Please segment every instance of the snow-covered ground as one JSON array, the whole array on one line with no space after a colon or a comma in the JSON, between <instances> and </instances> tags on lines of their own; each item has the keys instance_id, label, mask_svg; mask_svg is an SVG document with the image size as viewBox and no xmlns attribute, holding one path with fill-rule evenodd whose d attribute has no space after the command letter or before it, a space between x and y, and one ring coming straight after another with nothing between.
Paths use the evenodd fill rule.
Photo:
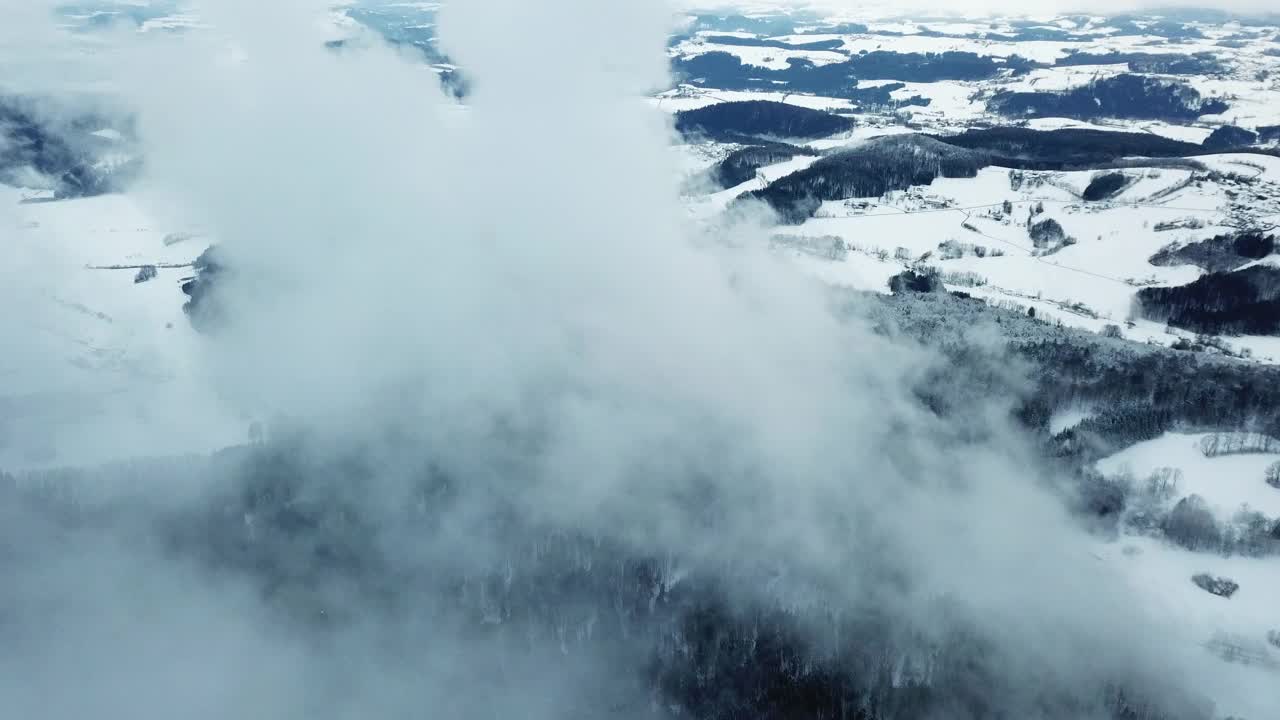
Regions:
<instances>
[{"instance_id":1,"label":"snow-covered ground","mask_svg":"<svg viewBox=\"0 0 1280 720\"><path fill-rule=\"evenodd\" d=\"M1099 462L1098 469L1105 474L1112 475L1128 472L1140 480L1161 468L1176 468L1182 472L1182 477L1172 501L1194 494L1205 499L1221 520L1230 520L1244 505L1271 518L1280 519L1280 489L1273 488L1263 480L1268 466L1280 460L1280 453L1257 453L1206 457L1200 449L1204 434L1168 433L1156 439L1137 444ZM1280 573L1280 560L1276 560L1276 569Z\"/></svg>"},{"instance_id":2,"label":"snow-covered ground","mask_svg":"<svg viewBox=\"0 0 1280 720\"><path fill-rule=\"evenodd\" d=\"M678 88L658 94L652 100L653 104L663 110L672 113L704 107L724 102L759 101L781 102L807 108L837 113L851 112L855 107L851 100L804 94L781 92L739 91L701 88L689 85L683 85Z\"/></svg>"},{"instance_id":3,"label":"snow-covered ground","mask_svg":"<svg viewBox=\"0 0 1280 720\"><path fill-rule=\"evenodd\" d=\"M1126 536L1116 542L1100 543L1093 552L1101 561L1125 574L1140 598L1145 613L1160 619L1169 637L1160 639L1174 652L1181 653L1185 662L1196 668L1197 691L1215 700L1217 717L1274 718L1276 690L1280 685L1280 649L1268 643L1268 633L1280 628L1280 619L1276 612L1276 598L1280 596L1280 561L1276 558L1227 557L1188 551L1150 537ZM1210 594L1193 583L1191 577L1201 573L1228 578L1241 586L1229 599Z\"/></svg>"},{"instance_id":4,"label":"snow-covered ground","mask_svg":"<svg viewBox=\"0 0 1280 720\"><path fill-rule=\"evenodd\" d=\"M1280 597L1280 557L1223 556L1213 552L1191 552L1159 538L1126 534L1097 548L1096 556L1122 571L1145 598L1144 605L1156 617L1176 618L1169 631L1178 634L1177 646L1194 653L1206 653L1201 662L1213 662L1203 674L1206 691L1217 700L1221 717L1271 718L1280 681L1280 648L1268 642L1268 633L1280 630L1276 599ZM1255 454L1206 457L1198 445L1205 435L1168 433L1156 439L1137 444L1099 462L1098 469L1108 475L1130 474L1139 481L1166 467L1181 472L1166 508L1192 494L1203 497L1221 522L1227 522L1244 507L1273 519L1280 518L1280 491L1264 483L1265 468L1280 459L1280 454ZM1228 598L1211 594L1192 582L1192 576L1203 573L1237 582L1239 589Z\"/></svg>"},{"instance_id":5,"label":"snow-covered ground","mask_svg":"<svg viewBox=\"0 0 1280 720\"><path fill-rule=\"evenodd\" d=\"M1052 39L1009 40L1009 36L1031 29L998 19L990 23L938 20L920 22L900 19L901 11L861 4L858 9L833 15L828 22L862 23L867 32L825 33L818 28L797 28L798 33L767 37L745 32L705 31L670 48L671 56L688 59L711 52L729 53L748 66L784 71L791 61L806 61L820 66L843 62L861 53L879 52L912 53L963 52L1004 61L1015 56L1042 65L1022 74L1003 73L986 80L915 83L893 95L899 100L916 95L932 100L928 108L912 106L900 109L911 121L934 130L947 130L985 115L985 98L998 91L1060 91L1084 85L1098 79L1134 71L1122 56L1204 56L1220 64L1211 75L1152 75L1163 80L1188 83L1205 97L1227 100L1230 110L1186 125L1158 122L1123 121L1115 125L1199 143L1218 125L1230 123L1251 127L1280 124L1280 59L1274 39L1276 28L1201 23L1185 37L1170 38L1133 32L1135 27L1147 27L1139 20L1121 31L1105 17L1091 18L1085 25L1077 18L1046 17L1041 28L1079 34ZM715 36L731 35L790 47L754 47L716 42ZM1059 64L1075 53L1098 58L1101 64ZM840 42L835 50L801 49L800 45L818 42ZM726 100L706 95L701 103ZM1121 62L1106 62L1108 55L1118 55ZM836 98L826 98L819 101L830 105ZM858 87L870 86L867 78Z\"/></svg>"},{"instance_id":6,"label":"snow-covered ground","mask_svg":"<svg viewBox=\"0 0 1280 720\"><path fill-rule=\"evenodd\" d=\"M0 317L0 329L11 341L0 355L0 405L13 410L2 414L22 421L0 420L1 437L17 441L0 444L0 466L11 468L101 462L146 455L164 447L164 452L208 451L243 439L246 423L223 412L199 374L199 340L184 316L179 280L191 273L189 267L164 267L190 263L206 246L186 228L158 228L128 195L109 195L88 199L50 202L23 202L29 194L0 186L0 229L10 242L6 250L5 312ZM144 283L133 282L141 265L157 265L156 277Z\"/></svg>"},{"instance_id":7,"label":"snow-covered ground","mask_svg":"<svg viewBox=\"0 0 1280 720\"><path fill-rule=\"evenodd\" d=\"M734 187L709 194L690 198L691 210L695 218L711 218L724 211L734 199L743 193L761 189L777 179L806 168L820 158L809 155L799 155L787 161L762 168L758 171L754 178Z\"/></svg>"},{"instance_id":8,"label":"snow-covered ground","mask_svg":"<svg viewBox=\"0 0 1280 720\"><path fill-rule=\"evenodd\" d=\"M817 66L847 61L847 56L839 52L784 48L718 44L707 42L699 37L679 44L672 52L685 57L694 57L711 52L720 52L735 55L742 64L776 70L786 70L792 60L805 60Z\"/></svg>"},{"instance_id":9,"label":"snow-covered ground","mask_svg":"<svg viewBox=\"0 0 1280 720\"><path fill-rule=\"evenodd\" d=\"M1222 97L1228 98L1230 108L1220 115L1202 117L1204 121L1240 125L1248 127L1280 124L1280 103L1276 103L1280 95L1280 83L1275 80L1202 78L1202 77L1189 78L1189 84L1205 96Z\"/></svg>"},{"instance_id":10,"label":"snow-covered ground","mask_svg":"<svg viewBox=\"0 0 1280 720\"><path fill-rule=\"evenodd\" d=\"M1192 242L1233 230L1238 212L1268 213L1267 204L1241 207L1235 186L1193 180L1193 170L1182 168L1138 168L1125 170L1131 183L1111 201L1087 203L1078 198L1096 172L1027 172L1020 188L1013 190L1008 170L991 166L972 178L935 180L931 185L883 198L824 203L816 215L795 231L806 236L838 236L855 248L848 260L819 263L819 275L840 284L883 292L882 280L921 260L945 272L971 273L985 281L983 286L953 285L985 300L1035 307L1040 317L1095 331L1117 324L1127 339L1170 345L1187 335L1132 316L1133 303L1140 286L1179 286L1193 281L1204 272L1192 265L1155 266L1148 260L1168 244ZM1280 179L1280 158L1235 154L1196 158L1210 169L1257 177L1266 184ZM1049 255L1036 252L1025 223L1037 206L1044 208L1033 220L1055 219L1076 242ZM1280 362L1280 339L1259 337L1227 337L1223 342L1238 350L1248 349L1257 361ZM944 260L938 246L948 242L979 245L992 252ZM702 201L721 208L741 193L759 188L757 180ZM810 163L809 159L766 168L761 175L773 179ZM1194 218L1199 227L1164 230L1158 224ZM867 258L883 250L893 259ZM1013 214L1004 215L1001 205L1008 200Z\"/></svg>"}]
</instances>

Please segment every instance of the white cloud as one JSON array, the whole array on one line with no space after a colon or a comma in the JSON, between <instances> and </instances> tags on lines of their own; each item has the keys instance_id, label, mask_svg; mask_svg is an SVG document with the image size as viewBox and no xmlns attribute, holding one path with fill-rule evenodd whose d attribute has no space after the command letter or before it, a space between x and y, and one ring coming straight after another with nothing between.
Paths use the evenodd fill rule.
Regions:
<instances>
[{"instance_id":1,"label":"white cloud","mask_svg":"<svg viewBox=\"0 0 1280 720\"><path fill-rule=\"evenodd\" d=\"M998 642L990 661L1012 683L991 699L1018 712L1037 681L1092 688L1118 676L1176 690L1182 656L1163 645L1163 622L1130 605L1131 589L1089 557L1028 444L993 408L976 408L961 428L930 415L911 390L936 357L874 333L865 321L834 314L825 292L762 250L764 230L749 222L707 230L687 225L664 117L632 96L660 82L670 12L654 3L482 0L449 6L441 17L445 46L474 79L476 92L467 109L438 93L431 73L384 48L338 55L323 48L318 4L245 2L209 3L200 11L213 30L142 39L113 70L112 79L138 112L150 172L141 193L158 213L190 217L217 237L234 272L218 292L232 322L208 343L211 382L259 417L285 412L319 429L322 456L380 446L388 430L410 439L378 459L388 468L419 461L396 454L422 451L483 501L495 491L538 520L661 556L671 554L708 573L743 566L784 578L784 590L749 583L735 589L745 599L817 600L845 608L875 601L891 617L932 637L952 629L934 613L941 598L956 598L962 616ZM229 660L245 652L287 664L297 650L250 641L214 658L210 673L259 672ZM258 620L219 595L217 606L160 620L180 628L212 619L256 628ZM283 672L266 708L289 716L299 675ZM495 536L466 534L447 549L458 557L481 556ZM137 619L88 615L141 633ZM369 488L370 503L397 499L392 489ZM191 599L165 586L155 596L185 605ZM94 688L107 706L121 699L109 688ZM107 609L135 612L135 595ZM114 658L90 654L86 673ZM163 665L166 650L143 657Z\"/></svg>"}]
</instances>

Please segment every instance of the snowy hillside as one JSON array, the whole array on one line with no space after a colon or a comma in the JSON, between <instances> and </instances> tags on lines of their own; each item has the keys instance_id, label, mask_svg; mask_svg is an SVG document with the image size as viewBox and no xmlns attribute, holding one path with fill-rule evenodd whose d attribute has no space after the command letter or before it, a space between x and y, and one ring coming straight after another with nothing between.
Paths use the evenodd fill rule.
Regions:
<instances>
[{"instance_id":1,"label":"snowy hillside","mask_svg":"<svg viewBox=\"0 0 1280 720\"><path fill-rule=\"evenodd\" d=\"M1259 21L1225 25L1175 17L1151 20L1063 17L1050 22L999 21L986 26L942 22L883 24L872 18L792 18L761 15L699 15L691 20L690 33L670 48L678 69L692 69L684 84L658 96L657 106L677 115L713 104L764 100L826 111L856 121L856 128L821 139L780 137L824 154L846 151L878 136L909 132L945 137L973 128L1020 126L1043 132L1062 129L1141 133L1179 141L1182 150L1161 149L1159 159L1117 155L1081 168L1043 169L996 160L973 178L945 177L878 197L855 194L822 204L794 233L814 237L839 237L852 251L844 260L814 270L836 284L885 291L883 280L907 267L930 266L955 280L947 285L993 302L1034 308L1041 316L1097 331L1118 325L1125 338L1171 346L1196 341L1196 330L1150 318L1135 306L1140 288L1185 286L1207 272L1191 264L1151 263L1157 253L1219 235L1246 232L1271 233L1280 222L1280 162L1274 148L1280 137L1268 109L1280 107L1275 26ZM1015 96L1038 100L1097 86L1097 117L1008 116L1001 114L991 98ZM756 179L689 200L697 216L729 207L739 195L759 192L814 163L803 156L759 169ZM1275 337L1221 332L1209 348L1265 362L1280 362L1280 344ZM1197 99L1213 112L1180 118L1141 118L1141 109L1165 100L1164 92ZM1048 219L1063 228L1065 244L1037 248L1028 226ZM1123 175L1118 191L1093 199L1086 190L1111 167ZM1125 92L1155 92L1144 100L1098 83L1129 78ZM736 63L772 72L758 86L751 74L732 70ZM690 152L707 153L695 137L685 148ZM825 55L845 53L843 64ZM769 35L790 25L794 32Z\"/></svg>"},{"instance_id":2,"label":"snowy hillside","mask_svg":"<svg viewBox=\"0 0 1280 720\"><path fill-rule=\"evenodd\" d=\"M1273 228L1280 220L1280 159L1262 156L1219 155L1196 158L1208 168L1257 174L1257 180L1243 197L1234 181L1203 180L1204 172L1176 167L1123 170L1129 182L1122 192L1103 202L1085 202L1079 197L1096 172L1024 172L1017 188L1011 187L1009 171L996 167L983 169L975 179L941 178L926 186L880 198L825 203L815 216L796 229L805 235L841 237L855 249L847 261L820 270L825 278L860 289L888 291L880 280L921 262L965 277L951 286L988 300L1034 307L1041 316L1099 332L1107 325L1120 325L1125 338L1170 345L1189 334L1144 320L1133 313L1134 296L1140 286L1188 284L1205 271L1191 265L1153 266L1148 260L1164 247L1248 227ZM1032 216L1036 222L1054 218L1076 242L1048 256L1037 251L1025 225ZM1224 344L1263 362L1280 362L1280 342L1271 337L1228 337ZM995 252L982 257L972 253L947 257L947 246L981 246ZM869 283L859 281L868 258L888 252ZM761 169L763 180L800 168L795 161ZM715 196L733 196L759 187L758 179ZM842 282L845 265L851 275ZM1003 212L1007 201L1013 212Z\"/></svg>"},{"instance_id":3,"label":"snowy hillside","mask_svg":"<svg viewBox=\"0 0 1280 720\"><path fill-rule=\"evenodd\" d=\"M792 19L765 13L691 17L689 31L669 48L682 82L656 98L656 106L679 117L693 109L763 100L824 111L856 121L855 128L818 139L775 134L756 141L790 143L817 152L768 164L737 186L688 195L692 216L705 219L735 208L739 198L797 184L826 195L848 175L817 171L830 158L884 136L914 133L946 138L974 128L1022 127L1036 131L1067 129L1157 136L1182 145L1133 149L1091 164L1050 154L1009 163L998 157L969 177L931 170L924 181L876 195L853 192L804 207L777 230L775 247L811 274L835 286L888 294L891 279L905 272L936 273L945 289L1047 322L1141 344L1271 365L1280 363L1280 337L1233 332L1205 334L1150 318L1138 295L1145 288L1181 288L1213 273L1280 263L1273 244L1253 256L1192 262L1243 236L1270 243L1280 222L1280 134L1269 127L1280 123L1280 57L1277 24L1063 17L973 24L942 21L889 23L876 16ZM1275 710L1273 689L1280 680L1280 616L1273 611L1280 588L1280 564L1273 553L1249 554L1280 537L1280 490L1263 481L1280 455L1264 453L1206 457L1199 448L1206 434L1170 431L1105 457L1094 467L1127 497L1118 535L1086 551L1130 579L1151 616L1165 619L1173 652L1218 668L1204 674L1204 689L1217 700L1219 717L1268 718ZM1005 115L992 99L1012 93L1029 103L1139 77L1192 90L1209 113L1181 118L1141 117L1142 110L1102 96L1118 116ZM1217 525L1215 544L1186 548L1166 524L1202 503ZM1082 410L1067 401L1045 430L1060 434L1107 408L1104 399ZM685 152L709 154L706 141L689 136ZM1189 430L1234 430L1236 425L1200 427L1186 420ZM1214 145L1221 136L1249 147ZM1220 578L1230 596L1212 594ZM1158 496L1145 487L1161 478Z\"/></svg>"},{"instance_id":4,"label":"snowy hillside","mask_svg":"<svg viewBox=\"0 0 1280 720\"><path fill-rule=\"evenodd\" d=\"M185 318L179 281L190 274L190 263L208 242L185 230L160 228L125 194L46 202L42 195L0 187L0 222L10 243L6 254L8 290L14 304L0 319L4 335L15 340L0 360L0 377L5 379L0 404L9 409L1 423L0 463L10 468L116 460L170 446L180 452L202 451L244 438L244 423L227 421L211 427L196 418L208 418L208 412L189 413L191 406L217 407L199 377L199 340Z\"/></svg>"}]
</instances>

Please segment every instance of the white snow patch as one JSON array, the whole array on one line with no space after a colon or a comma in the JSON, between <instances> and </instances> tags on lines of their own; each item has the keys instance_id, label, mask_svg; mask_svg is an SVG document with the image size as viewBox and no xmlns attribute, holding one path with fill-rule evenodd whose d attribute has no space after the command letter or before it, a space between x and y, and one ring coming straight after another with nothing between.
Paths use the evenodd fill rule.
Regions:
<instances>
[{"instance_id":1,"label":"white snow patch","mask_svg":"<svg viewBox=\"0 0 1280 720\"><path fill-rule=\"evenodd\" d=\"M1275 609L1280 593L1280 563L1274 558L1225 557L1188 551L1149 537L1127 536L1116 542L1101 544L1095 549L1097 558L1127 575L1145 611L1152 617L1163 619L1176 651L1185 654L1185 661L1204 670L1196 676L1197 688L1216 703L1216 717L1274 718L1276 690L1280 685L1280 673L1273 664L1228 662L1214 651L1224 642L1240 645L1259 654L1263 662L1280 663L1280 650L1268 644L1266 635L1280 624ZM1230 599L1215 596L1196 586L1190 578L1200 572L1228 578L1241 586Z\"/></svg>"},{"instance_id":2,"label":"white snow patch","mask_svg":"<svg viewBox=\"0 0 1280 720\"><path fill-rule=\"evenodd\" d=\"M1137 444L1098 462L1098 470L1107 474L1117 474L1127 469L1140 480L1160 468L1171 467L1182 471L1183 479L1176 491L1179 498L1195 494L1204 498L1221 519L1228 520L1244 505L1271 518L1280 518L1280 490L1265 484L1264 473L1269 465L1280 460L1280 454L1248 454L1207 457L1201 452L1199 444L1206 434L1167 433L1158 438Z\"/></svg>"}]
</instances>

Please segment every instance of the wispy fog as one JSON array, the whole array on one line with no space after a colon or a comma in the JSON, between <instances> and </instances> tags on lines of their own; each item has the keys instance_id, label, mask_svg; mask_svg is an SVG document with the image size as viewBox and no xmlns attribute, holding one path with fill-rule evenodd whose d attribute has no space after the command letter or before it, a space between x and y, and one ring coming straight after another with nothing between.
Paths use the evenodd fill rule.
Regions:
<instances>
[{"instance_id":1,"label":"wispy fog","mask_svg":"<svg viewBox=\"0 0 1280 720\"><path fill-rule=\"evenodd\" d=\"M103 512L65 524L15 504L0 519L0 558L12 570L0 593L0 716L68 719L664 716L677 704L646 684L672 624L606 637L620 595L575 586L552 593L545 634L508 635L483 611L486 577L519 589L521 573L564 579L547 559L562 553L607 576L631 557L653 562L664 593L705 593L736 613L774 612L813 653L840 652L835 630L857 620L877 626L904 681L927 677L937 649L970 635L966 700L941 717L1100 717L1117 688L1173 718L1205 717L1184 655L1199 648L1165 647L1164 621L1132 603L1133 590L1088 553L1080 529L1000 397L946 420L929 411L916 392L937 359L927 350L874 333L855 303L835 298L766 251L765 231L751 216L713 227L690 224L680 200L668 120L639 98L665 81L670 8L651 2L472 0L450 4L440 15L441 42L474 83L465 108L441 93L431 71L381 46L333 53L321 3L222 0L196 9L208 29L137 37L103 57L115 88L136 113L148 169L136 192L153 215L206 227L228 269L211 301L219 322L202 340L199 376L228 403L267 424L269 446L247 464L191 459L144 471L161 477L121 495L96 484ZM344 503L341 531L369 544L325 549L336 570L295 586L305 536L282 539L252 567L215 563L209 519L244 475L287 477L302 498ZM267 520L235 509L232 522L252 544ZM992 349L991 370L1016 384L1017 368ZM422 494L422 477L443 478L441 495Z\"/></svg>"}]
</instances>

